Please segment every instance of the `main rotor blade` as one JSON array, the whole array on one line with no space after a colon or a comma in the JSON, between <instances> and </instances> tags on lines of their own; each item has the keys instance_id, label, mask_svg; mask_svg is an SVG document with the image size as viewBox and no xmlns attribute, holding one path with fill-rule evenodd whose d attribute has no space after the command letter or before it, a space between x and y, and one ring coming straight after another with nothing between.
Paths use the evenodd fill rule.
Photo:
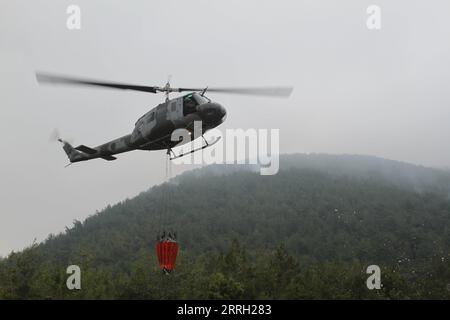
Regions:
<instances>
[{"instance_id":1,"label":"main rotor blade","mask_svg":"<svg viewBox=\"0 0 450 320\"><path fill-rule=\"evenodd\" d=\"M265 96L280 97L285 98L290 96L293 90L293 87L254 87L232 88L210 88L208 87L206 91L207 92L225 93L232 94L250 95ZM198 89L180 88L179 91L202 91L206 89Z\"/></svg>"},{"instance_id":2,"label":"main rotor blade","mask_svg":"<svg viewBox=\"0 0 450 320\"><path fill-rule=\"evenodd\" d=\"M70 85L79 85L96 86L127 90L141 91L142 92L157 93L157 87L136 85L127 84L111 82L107 82L95 80L75 78L68 77L48 74L44 73L36 72L36 78L39 83L67 84Z\"/></svg>"}]
</instances>

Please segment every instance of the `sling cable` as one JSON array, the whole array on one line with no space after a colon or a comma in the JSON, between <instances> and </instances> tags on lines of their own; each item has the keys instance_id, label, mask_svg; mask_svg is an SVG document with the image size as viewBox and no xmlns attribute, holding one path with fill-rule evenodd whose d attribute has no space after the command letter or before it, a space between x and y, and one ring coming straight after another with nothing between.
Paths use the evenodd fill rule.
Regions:
<instances>
[{"instance_id":1,"label":"sling cable","mask_svg":"<svg viewBox=\"0 0 450 320\"><path fill-rule=\"evenodd\" d=\"M170 199L170 186L167 185L168 190L161 195L163 203L160 214L160 230L157 236L156 247L156 251L159 264L161 270L165 275L169 275L174 269L179 248L179 245L176 238L176 233L165 230L167 227L168 210L168 206ZM168 150L166 157L166 183L168 183L171 177L172 171L171 165L170 154Z\"/></svg>"}]
</instances>

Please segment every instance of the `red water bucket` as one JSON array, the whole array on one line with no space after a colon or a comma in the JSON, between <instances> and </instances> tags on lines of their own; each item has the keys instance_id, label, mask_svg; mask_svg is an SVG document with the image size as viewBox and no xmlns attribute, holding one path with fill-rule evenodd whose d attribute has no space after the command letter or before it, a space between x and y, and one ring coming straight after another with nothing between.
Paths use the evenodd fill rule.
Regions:
<instances>
[{"instance_id":1,"label":"red water bucket","mask_svg":"<svg viewBox=\"0 0 450 320\"><path fill-rule=\"evenodd\" d=\"M163 272L168 273L172 272L175 266L179 246L177 242L170 240L165 240L161 241L158 241L156 245L156 251L160 267Z\"/></svg>"}]
</instances>

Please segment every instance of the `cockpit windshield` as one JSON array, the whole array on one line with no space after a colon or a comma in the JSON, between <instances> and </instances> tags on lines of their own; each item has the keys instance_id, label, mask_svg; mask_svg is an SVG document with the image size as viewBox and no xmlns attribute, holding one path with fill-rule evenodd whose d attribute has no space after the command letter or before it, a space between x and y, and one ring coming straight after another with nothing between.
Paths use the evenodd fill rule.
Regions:
<instances>
[{"instance_id":1,"label":"cockpit windshield","mask_svg":"<svg viewBox=\"0 0 450 320\"><path fill-rule=\"evenodd\" d=\"M194 92L183 97L183 114L185 115L196 112L198 103L196 99L194 97Z\"/></svg>"},{"instance_id":2,"label":"cockpit windshield","mask_svg":"<svg viewBox=\"0 0 450 320\"><path fill-rule=\"evenodd\" d=\"M195 92L193 92L183 97L183 114L185 115L196 112L197 110L197 106L200 105L210 102L210 100L203 96Z\"/></svg>"},{"instance_id":3,"label":"cockpit windshield","mask_svg":"<svg viewBox=\"0 0 450 320\"><path fill-rule=\"evenodd\" d=\"M210 102L210 100L204 96L201 95L197 93L193 93L193 95L199 105L204 104Z\"/></svg>"}]
</instances>

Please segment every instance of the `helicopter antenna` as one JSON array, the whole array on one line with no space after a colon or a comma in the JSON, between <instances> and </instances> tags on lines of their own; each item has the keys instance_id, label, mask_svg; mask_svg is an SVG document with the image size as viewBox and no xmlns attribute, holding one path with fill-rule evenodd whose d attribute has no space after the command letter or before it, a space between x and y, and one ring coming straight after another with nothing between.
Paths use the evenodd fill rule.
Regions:
<instances>
[{"instance_id":1,"label":"helicopter antenna","mask_svg":"<svg viewBox=\"0 0 450 320\"><path fill-rule=\"evenodd\" d=\"M164 88L164 90L166 97L166 102L170 101L169 100L169 95L171 91L170 83L172 76L173 75L169 75L168 78L167 82Z\"/></svg>"}]
</instances>

